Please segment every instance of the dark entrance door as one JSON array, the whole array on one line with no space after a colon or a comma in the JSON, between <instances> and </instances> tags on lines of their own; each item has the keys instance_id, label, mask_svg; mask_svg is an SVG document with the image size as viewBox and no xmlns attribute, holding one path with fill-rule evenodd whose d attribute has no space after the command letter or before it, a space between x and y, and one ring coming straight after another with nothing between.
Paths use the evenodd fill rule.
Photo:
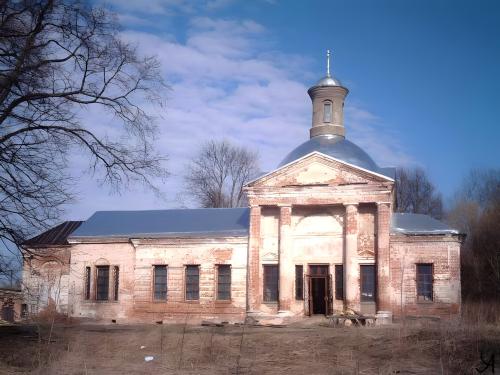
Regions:
<instances>
[{"instance_id":1,"label":"dark entrance door","mask_svg":"<svg viewBox=\"0 0 500 375\"><path fill-rule=\"evenodd\" d=\"M326 307L327 305L325 297L327 297L326 288L326 277L314 277L310 279L312 284L311 286L312 298L312 310L313 314L326 314Z\"/></svg>"},{"instance_id":2,"label":"dark entrance door","mask_svg":"<svg viewBox=\"0 0 500 375\"><path fill-rule=\"evenodd\" d=\"M309 309L310 314L323 314L325 315L329 313L330 286L328 270L328 265L310 265L309 268L309 301L310 304Z\"/></svg>"},{"instance_id":3,"label":"dark entrance door","mask_svg":"<svg viewBox=\"0 0 500 375\"><path fill-rule=\"evenodd\" d=\"M1 315L3 320L10 322L14 322L14 309L10 306L3 306L1 311L2 313Z\"/></svg>"}]
</instances>

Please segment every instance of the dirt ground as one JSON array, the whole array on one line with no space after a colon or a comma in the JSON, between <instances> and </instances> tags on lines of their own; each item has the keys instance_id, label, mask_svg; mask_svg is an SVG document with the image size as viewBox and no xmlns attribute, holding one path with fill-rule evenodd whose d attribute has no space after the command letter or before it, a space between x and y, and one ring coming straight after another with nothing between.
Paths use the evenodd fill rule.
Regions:
<instances>
[{"instance_id":1,"label":"dirt ground","mask_svg":"<svg viewBox=\"0 0 500 375\"><path fill-rule=\"evenodd\" d=\"M77 325L57 324L52 331L48 325L28 325L5 327L0 326L0 374L276 374L472 374L485 367L480 360L480 352L487 361L496 350L496 363L500 363L500 327L491 326L469 327L460 324L420 321L383 327L350 327L334 328L325 326L325 318L314 318L279 328L229 325L221 327L204 327L197 325L103 325L93 324ZM152 361L144 361L147 356L153 356Z\"/></svg>"}]
</instances>

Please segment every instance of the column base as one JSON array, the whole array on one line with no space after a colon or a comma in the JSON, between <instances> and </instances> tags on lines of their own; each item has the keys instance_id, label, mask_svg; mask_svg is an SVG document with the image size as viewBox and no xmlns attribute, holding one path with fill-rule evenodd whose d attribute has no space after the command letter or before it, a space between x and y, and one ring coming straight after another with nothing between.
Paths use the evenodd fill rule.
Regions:
<instances>
[{"instance_id":1,"label":"column base","mask_svg":"<svg viewBox=\"0 0 500 375\"><path fill-rule=\"evenodd\" d=\"M385 325L392 324L393 316L393 315L391 311L377 311L376 316L376 324L377 326L381 325Z\"/></svg>"}]
</instances>

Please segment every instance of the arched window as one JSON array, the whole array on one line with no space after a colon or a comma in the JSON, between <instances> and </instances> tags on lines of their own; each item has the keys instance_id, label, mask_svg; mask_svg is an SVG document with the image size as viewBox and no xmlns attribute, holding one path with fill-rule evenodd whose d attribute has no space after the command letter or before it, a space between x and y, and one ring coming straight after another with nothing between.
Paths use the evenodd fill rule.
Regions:
<instances>
[{"instance_id":1,"label":"arched window","mask_svg":"<svg viewBox=\"0 0 500 375\"><path fill-rule=\"evenodd\" d=\"M329 101L325 101L324 104L323 118L323 122L330 123L332 120L332 103Z\"/></svg>"}]
</instances>

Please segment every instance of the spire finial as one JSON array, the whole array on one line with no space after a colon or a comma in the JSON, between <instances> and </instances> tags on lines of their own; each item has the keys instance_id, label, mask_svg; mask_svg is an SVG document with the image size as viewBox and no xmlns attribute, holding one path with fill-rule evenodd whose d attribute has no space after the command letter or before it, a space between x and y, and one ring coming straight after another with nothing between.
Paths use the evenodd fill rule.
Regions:
<instances>
[{"instance_id":1,"label":"spire finial","mask_svg":"<svg viewBox=\"0 0 500 375\"><path fill-rule=\"evenodd\" d=\"M330 51L331 50L327 49L327 77L330 77Z\"/></svg>"}]
</instances>

